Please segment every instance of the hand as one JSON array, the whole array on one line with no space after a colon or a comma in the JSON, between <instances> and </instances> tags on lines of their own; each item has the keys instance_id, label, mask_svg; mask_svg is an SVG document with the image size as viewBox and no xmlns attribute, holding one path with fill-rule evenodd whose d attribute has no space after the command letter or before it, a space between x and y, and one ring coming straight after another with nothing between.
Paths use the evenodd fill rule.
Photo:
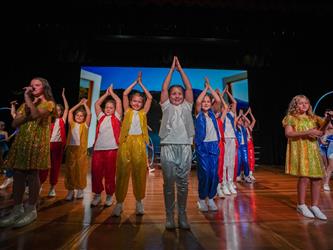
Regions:
<instances>
[{"instance_id":1,"label":"hand","mask_svg":"<svg viewBox=\"0 0 333 250\"><path fill-rule=\"evenodd\" d=\"M140 83L142 83L142 73L143 72L139 71L137 81Z\"/></svg>"},{"instance_id":2,"label":"hand","mask_svg":"<svg viewBox=\"0 0 333 250\"><path fill-rule=\"evenodd\" d=\"M323 135L323 131L321 131L315 128L311 129L310 128L307 132L307 135L311 138L315 139L322 136Z\"/></svg>"},{"instance_id":3,"label":"hand","mask_svg":"<svg viewBox=\"0 0 333 250\"><path fill-rule=\"evenodd\" d=\"M217 87L215 91L217 94L221 94L220 90L219 90Z\"/></svg>"},{"instance_id":4,"label":"hand","mask_svg":"<svg viewBox=\"0 0 333 250\"><path fill-rule=\"evenodd\" d=\"M18 104L16 100L10 102L11 106L19 105Z\"/></svg>"},{"instance_id":5,"label":"hand","mask_svg":"<svg viewBox=\"0 0 333 250\"><path fill-rule=\"evenodd\" d=\"M110 95L111 95L111 94L113 91L113 84L110 84L109 88L107 90L107 94Z\"/></svg>"},{"instance_id":6,"label":"hand","mask_svg":"<svg viewBox=\"0 0 333 250\"><path fill-rule=\"evenodd\" d=\"M24 89L24 94L27 95L28 95L33 92L33 88L30 86L22 88Z\"/></svg>"},{"instance_id":7,"label":"hand","mask_svg":"<svg viewBox=\"0 0 333 250\"><path fill-rule=\"evenodd\" d=\"M176 62L175 60L176 66L176 68L179 72L182 68L178 59L178 57L175 57Z\"/></svg>"},{"instance_id":8,"label":"hand","mask_svg":"<svg viewBox=\"0 0 333 250\"><path fill-rule=\"evenodd\" d=\"M86 105L87 101L87 99L86 98L82 98L80 102L81 105Z\"/></svg>"},{"instance_id":9,"label":"hand","mask_svg":"<svg viewBox=\"0 0 333 250\"><path fill-rule=\"evenodd\" d=\"M171 69L174 70L176 66L176 56L174 56L173 59L172 66L171 64Z\"/></svg>"},{"instance_id":10,"label":"hand","mask_svg":"<svg viewBox=\"0 0 333 250\"><path fill-rule=\"evenodd\" d=\"M208 89L210 88L210 83L208 77L205 77L205 81L204 85L205 83L205 88Z\"/></svg>"},{"instance_id":11,"label":"hand","mask_svg":"<svg viewBox=\"0 0 333 250\"><path fill-rule=\"evenodd\" d=\"M65 97L65 88L63 88L62 91L62 97Z\"/></svg>"}]
</instances>

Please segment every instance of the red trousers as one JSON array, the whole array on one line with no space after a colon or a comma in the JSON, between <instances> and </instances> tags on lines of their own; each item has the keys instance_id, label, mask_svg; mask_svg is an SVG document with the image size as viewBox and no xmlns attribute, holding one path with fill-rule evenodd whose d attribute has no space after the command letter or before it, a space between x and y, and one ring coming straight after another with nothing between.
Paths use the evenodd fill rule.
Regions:
<instances>
[{"instance_id":1,"label":"red trousers","mask_svg":"<svg viewBox=\"0 0 333 250\"><path fill-rule=\"evenodd\" d=\"M106 194L111 195L115 192L115 177L116 169L117 149L113 150L93 150L92 161L91 171L92 181L92 192L99 194L105 189ZM103 184L103 177L104 179L104 187Z\"/></svg>"},{"instance_id":2,"label":"red trousers","mask_svg":"<svg viewBox=\"0 0 333 250\"><path fill-rule=\"evenodd\" d=\"M223 173L224 161L224 157L225 151L224 149L225 145L223 140L220 140L219 145L219 149L220 151L218 159L218 173L219 183L222 183L223 179Z\"/></svg>"},{"instance_id":3,"label":"red trousers","mask_svg":"<svg viewBox=\"0 0 333 250\"><path fill-rule=\"evenodd\" d=\"M254 172L255 161L255 157L254 146L253 141L252 139L248 141L248 151L249 167L250 171Z\"/></svg>"},{"instance_id":4,"label":"red trousers","mask_svg":"<svg viewBox=\"0 0 333 250\"><path fill-rule=\"evenodd\" d=\"M50 177L50 184L53 186L57 184L60 170L63 156L63 147L62 142L51 142L50 145L51 164ZM39 170L39 175L40 183L43 184L46 180L48 176L49 169L45 169L47 170Z\"/></svg>"}]
</instances>

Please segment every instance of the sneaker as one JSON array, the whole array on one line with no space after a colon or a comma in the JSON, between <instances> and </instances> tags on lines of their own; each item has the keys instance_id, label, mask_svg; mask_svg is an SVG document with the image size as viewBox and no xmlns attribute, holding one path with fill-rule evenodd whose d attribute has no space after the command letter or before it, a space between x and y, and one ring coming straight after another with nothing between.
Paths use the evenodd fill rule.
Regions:
<instances>
[{"instance_id":1,"label":"sneaker","mask_svg":"<svg viewBox=\"0 0 333 250\"><path fill-rule=\"evenodd\" d=\"M232 181L232 185L234 189L237 189L237 187L235 183L233 182Z\"/></svg>"},{"instance_id":2,"label":"sneaker","mask_svg":"<svg viewBox=\"0 0 333 250\"><path fill-rule=\"evenodd\" d=\"M37 212L35 208L30 210L29 211L24 213L24 216L19 219L14 225L14 228L19 228L27 225L31 223L35 220L37 219Z\"/></svg>"},{"instance_id":3,"label":"sneaker","mask_svg":"<svg viewBox=\"0 0 333 250\"><path fill-rule=\"evenodd\" d=\"M252 182L255 182L256 180L256 179L253 175L252 171L250 171L249 176Z\"/></svg>"},{"instance_id":4,"label":"sneaker","mask_svg":"<svg viewBox=\"0 0 333 250\"><path fill-rule=\"evenodd\" d=\"M301 204L303 205L298 205L297 207L297 211L303 215L304 216L308 218L314 218L314 214L311 212L305 204Z\"/></svg>"},{"instance_id":5,"label":"sneaker","mask_svg":"<svg viewBox=\"0 0 333 250\"><path fill-rule=\"evenodd\" d=\"M222 190L225 196L226 195L231 195L231 191L230 193L228 186L225 184L222 185Z\"/></svg>"},{"instance_id":6,"label":"sneaker","mask_svg":"<svg viewBox=\"0 0 333 250\"><path fill-rule=\"evenodd\" d=\"M208 202L208 207L210 211L217 211L218 209L218 208L215 203L213 199L209 199Z\"/></svg>"},{"instance_id":7,"label":"sneaker","mask_svg":"<svg viewBox=\"0 0 333 250\"><path fill-rule=\"evenodd\" d=\"M114 209L113 210L112 215L118 217L119 217L123 210L123 204L121 203L117 203Z\"/></svg>"},{"instance_id":8,"label":"sneaker","mask_svg":"<svg viewBox=\"0 0 333 250\"><path fill-rule=\"evenodd\" d=\"M111 206L113 202L112 199L112 195L107 195L105 202L105 204L104 205L108 207L110 207Z\"/></svg>"},{"instance_id":9,"label":"sneaker","mask_svg":"<svg viewBox=\"0 0 333 250\"><path fill-rule=\"evenodd\" d=\"M25 188L25 194L29 194L29 187L27 185Z\"/></svg>"},{"instance_id":10,"label":"sneaker","mask_svg":"<svg viewBox=\"0 0 333 250\"><path fill-rule=\"evenodd\" d=\"M82 189L78 189L76 197L76 199L83 199L84 195L84 193Z\"/></svg>"},{"instance_id":11,"label":"sneaker","mask_svg":"<svg viewBox=\"0 0 333 250\"><path fill-rule=\"evenodd\" d=\"M0 184L0 189L6 189L12 182L13 184L13 177L9 177L11 178L6 178L2 184L1 186Z\"/></svg>"},{"instance_id":12,"label":"sneaker","mask_svg":"<svg viewBox=\"0 0 333 250\"><path fill-rule=\"evenodd\" d=\"M14 206L14 207L9 215L5 217L0 220L0 227L7 227L13 225L23 216L24 212L24 208L22 204L20 205L18 205Z\"/></svg>"},{"instance_id":13,"label":"sneaker","mask_svg":"<svg viewBox=\"0 0 333 250\"><path fill-rule=\"evenodd\" d=\"M182 229L186 230L190 230L190 224L189 226L187 216L185 211L181 211L183 212L179 212L178 216L178 220L179 228Z\"/></svg>"},{"instance_id":14,"label":"sneaker","mask_svg":"<svg viewBox=\"0 0 333 250\"><path fill-rule=\"evenodd\" d=\"M174 230L176 227L174 219L174 214L172 213L167 213L166 215L166 219L165 228L168 230Z\"/></svg>"},{"instance_id":15,"label":"sneaker","mask_svg":"<svg viewBox=\"0 0 333 250\"><path fill-rule=\"evenodd\" d=\"M93 199L91 203L91 206L96 207L94 206L98 206L101 202L101 195L99 194L95 194Z\"/></svg>"},{"instance_id":16,"label":"sneaker","mask_svg":"<svg viewBox=\"0 0 333 250\"><path fill-rule=\"evenodd\" d=\"M74 196L74 190L69 190L67 195L65 199L66 201L70 201L73 200Z\"/></svg>"},{"instance_id":17,"label":"sneaker","mask_svg":"<svg viewBox=\"0 0 333 250\"><path fill-rule=\"evenodd\" d=\"M219 183L217 187L217 194L219 198L225 198L225 196L221 188L221 184Z\"/></svg>"},{"instance_id":18,"label":"sneaker","mask_svg":"<svg viewBox=\"0 0 333 250\"><path fill-rule=\"evenodd\" d=\"M323 186L323 190L326 191L330 192L328 191L330 191L330 187L329 184L324 184Z\"/></svg>"},{"instance_id":19,"label":"sneaker","mask_svg":"<svg viewBox=\"0 0 333 250\"><path fill-rule=\"evenodd\" d=\"M208 212L208 208L205 200L200 200L197 202L198 208L201 212Z\"/></svg>"},{"instance_id":20,"label":"sneaker","mask_svg":"<svg viewBox=\"0 0 333 250\"><path fill-rule=\"evenodd\" d=\"M231 194L237 194L237 192L233 186L233 183L229 183L228 188Z\"/></svg>"},{"instance_id":21,"label":"sneaker","mask_svg":"<svg viewBox=\"0 0 333 250\"><path fill-rule=\"evenodd\" d=\"M241 176L237 176L236 179L237 182L242 182L242 180Z\"/></svg>"},{"instance_id":22,"label":"sneaker","mask_svg":"<svg viewBox=\"0 0 333 250\"><path fill-rule=\"evenodd\" d=\"M144 209L142 201L137 201L136 204L136 215L143 215L144 213Z\"/></svg>"},{"instance_id":23,"label":"sneaker","mask_svg":"<svg viewBox=\"0 0 333 250\"><path fill-rule=\"evenodd\" d=\"M48 197L55 197L56 195L56 193L54 187L51 187L49 193L48 192Z\"/></svg>"},{"instance_id":24,"label":"sneaker","mask_svg":"<svg viewBox=\"0 0 333 250\"><path fill-rule=\"evenodd\" d=\"M313 213L316 218L323 220L327 220L327 218L325 214L320 211L322 210L318 209L320 208L316 206L312 206L311 208L310 206L310 209Z\"/></svg>"},{"instance_id":25,"label":"sneaker","mask_svg":"<svg viewBox=\"0 0 333 250\"><path fill-rule=\"evenodd\" d=\"M247 176L246 178L245 176L245 182L248 183L252 183L252 181L250 177L251 176Z\"/></svg>"},{"instance_id":26,"label":"sneaker","mask_svg":"<svg viewBox=\"0 0 333 250\"><path fill-rule=\"evenodd\" d=\"M155 168L149 168L149 173L151 173L155 172Z\"/></svg>"}]
</instances>

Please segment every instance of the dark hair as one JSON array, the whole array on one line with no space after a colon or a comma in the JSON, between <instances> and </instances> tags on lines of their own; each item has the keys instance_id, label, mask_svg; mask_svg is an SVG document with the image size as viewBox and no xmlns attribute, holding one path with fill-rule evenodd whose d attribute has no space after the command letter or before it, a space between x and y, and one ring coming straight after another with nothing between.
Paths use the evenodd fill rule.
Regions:
<instances>
[{"instance_id":1,"label":"dark hair","mask_svg":"<svg viewBox=\"0 0 333 250\"><path fill-rule=\"evenodd\" d=\"M64 111L64 106L61 104L56 104L56 106L58 106L61 110L62 114Z\"/></svg>"},{"instance_id":2,"label":"dark hair","mask_svg":"<svg viewBox=\"0 0 333 250\"><path fill-rule=\"evenodd\" d=\"M129 96L129 101L130 101L132 100L134 96L138 96L142 98L143 100L143 104L145 104L146 100L146 99L145 95L141 92L134 90L134 92L133 90Z\"/></svg>"},{"instance_id":3,"label":"dark hair","mask_svg":"<svg viewBox=\"0 0 333 250\"><path fill-rule=\"evenodd\" d=\"M181 85L173 85L171 86L170 86L168 90L168 94L170 95L171 90L174 88L180 88L181 89L184 96L185 96L185 88Z\"/></svg>"},{"instance_id":4,"label":"dark hair","mask_svg":"<svg viewBox=\"0 0 333 250\"><path fill-rule=\"evenodd\" d=\"M210 99L213 104L213 99L214 99L211 93L206 93L205 97L206 96L208 96Z\"/></svg>"},{"instance_id":5,"label":"dark hair","mask_svg":"<svg viewBox=\"0 0 333 250\"><path fill-rule=\"evenodd\" d=\"M105 101L104 108L104 110L108 102L109 103L113 104L114 107L116 107L116 103L115 100L111 99L107 99L109 100Z\"/></svg>"},{"instance_id":6,"label":"dark hair","mask_svg":"<svg viewBox=\"0 0 333 250\"><path fill-rule=\"evenodd\" d=\"M77 108L74 112L74 117L78 112L82 112L83 113L85 118L86 118L87 114L86 110L82 107Z\"/></svg>"},{"instance_id":7,"label":"dark hair","mask_svg":"<svg viewBox=\"0 0 333 250\"><path fill-rule=\"evenodd\" d=\"M44 93L45 99L49 101L53 101L54 103L54 98L53 96L51 87L49 83L45 78L39 77L35 77L31 80L39 80L42 84L44 89Z\"/></svg>"}]
</instances>

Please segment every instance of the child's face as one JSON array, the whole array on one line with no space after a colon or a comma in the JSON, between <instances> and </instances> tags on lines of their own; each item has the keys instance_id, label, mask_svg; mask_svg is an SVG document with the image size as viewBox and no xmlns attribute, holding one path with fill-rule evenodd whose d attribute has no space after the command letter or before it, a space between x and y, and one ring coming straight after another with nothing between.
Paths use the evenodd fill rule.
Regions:
<instances>
[{"instance_id":1,"label":"child's face","mask_svg":"<svg viewBox=\"0 0 333 250\"><path fill-rule=\"evenodd\" d=\"M212 103L210 98L206 95L206 97L205 95L201 104L201 108L203 112L204 110L204 112L209 110L212 106Z\"/></svg>"},{"instance_id":2,"label":"child's face","mask_svg":"<svg viewBox=\"0 0 333 250\"><path fill-rule=\"evenodd\" d=\"M56 107L56 109L57 117L60 118L61 117L63 113L61 108L58 104Z\"/></svg>"},{"instance_id":3,"label":"child's face","mask_svg":"<svg viewBox=\"0 0 333 250\"><path fill-rule=\"evenodd\" d=\"M141 96L135 95L131 98L130 104L131 108L137 111L139 111L143 106L143 98Z\"/></svg>"},{"instance_id":4,"label":"child's face","mask_svg":"<svg viewBox=\"0 0 333 250\"><path fill-rule=\"evenodd\" d=\"M184 100L184 97L182 89L178 87L173 87L170 91L169 97L170 103L176 106L182 104Z\"/></svg>"},{"instance_id":5,"label":"child's face","mask_svg":"<svg viewBox=\"0 0 333 250\"><path fill-rule=\"evenodd\" d=\"M309 110L309 105L310 107L309 101L305 98L300 98L297 102L297 108L300 114L304 114L305 113Z\"/></svg>"},{"instance_id":6,"label":"child's face","mask_svg":"<svg viewBox=\"0 0 333 250\"><path fill-rule=\"evenodd\" d=\"M43 84L40 80L36 79L33 79L30 84L30 85L33 89L32 94L34 97L38 97L42 95L43 93L44 95L44 88Z\"/></svg>"},{"instance_id":7,"label":"child's face","mask_svg":"<svg viewBox=\"0 0 333 250\"><path fill-rule=\"evenodd\" d=\"M74 118L75 122L79 123L83 123L85 120L85 116L83 112L80 111L76 113Z\"/></svg>"},{"instance_id":8,"label":"child's face","mask_svg":"<svg viewBox=\"0 0 333 250\"><path fill-rule=\"evenodd\" d=\"M108 102L107 102L105 106L105 107L104 111L105 115L109 116L115 113L115 108L113 104L114 103Z\"/></svg>"}]
</instances>

